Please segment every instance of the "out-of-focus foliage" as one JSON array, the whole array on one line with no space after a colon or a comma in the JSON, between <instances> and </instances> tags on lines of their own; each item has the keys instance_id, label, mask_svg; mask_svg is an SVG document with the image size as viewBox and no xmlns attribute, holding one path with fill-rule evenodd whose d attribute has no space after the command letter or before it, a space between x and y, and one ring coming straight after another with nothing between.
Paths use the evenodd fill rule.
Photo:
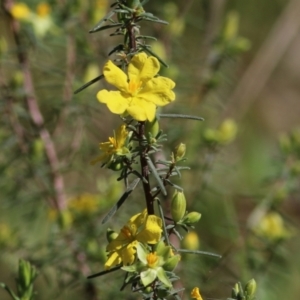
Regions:
<instances>
[{"instance_id":1,"label":"out-of-focus foliage","mask_svg":"<svg viewBox=\"0 0 300 300\"><path fill-rule=\"evenodd\" d=\"M163 149L170 157L173 146L182 143L187 145L186 157L192 170L181 178L189 208L202 212L201 223L182 242L186 248L215 252L223 256L219 261L186 254L182 255L183 267L181 277L188 292L199 285L203 298L226 298L239 280L245 284L250 278L255 277L257 299L297 299L299 292L298 283L300 278L299 206L300 179L299 96L299 36L288 43L277 25L280 20L281 27L288 22L289 28L297 28L300 18L289 17L294 0L286 1L257 0L221 1L208 0L168 1L151 0L144 6L156 15L170 22L168 26L142 22L141 26L159 39L151 43L153 49L171 68L161 68L160 74L176 80L176 102L162 111L201 115L206 121L198 124L191 120L162 120L161 130L168 132L170 149ZM102 225L101 221L110 206L118 200L125 188L114 173L89 163L99 156L99 142L105 141L119 124L96 99L96 93L107 84L100 80L76 95L72 93L84 84L100 76L109 53L118 43L118 36L110 37L108 31L90 34L89 30L106 14L112 2L106 0L42 1L26 0L22 2L2 0L0 16L0 140L1 144L0 161L1 176L0 187L0 281L12 287L19 259L27 260L40 271L33 290L38 291L37 299L109 299L124 298L124 292L117 291L111 279L122 280L116 274L87 281L86 276L102 271L106 258L105 247L106 243L105 232L108 227L120 227L134 211L138 213L143 206L138 197L128 199L130 205L124 207L115 224ZM265 45L272 42L272 33L283 41L273 47L287 47L264 81L266 68L262 66L245 84L242 80L258 58L271 56ZM250 105L245 99L252 93L250 81L263 82L260 92L250 97ZM9 299L5 291L0 289L0 299ZM244 87L235 103L238 86ZM171 209L171 196L163 204ZM37 108L33 106L32 98L36 99Z\"/></svg>"}]
</instances>

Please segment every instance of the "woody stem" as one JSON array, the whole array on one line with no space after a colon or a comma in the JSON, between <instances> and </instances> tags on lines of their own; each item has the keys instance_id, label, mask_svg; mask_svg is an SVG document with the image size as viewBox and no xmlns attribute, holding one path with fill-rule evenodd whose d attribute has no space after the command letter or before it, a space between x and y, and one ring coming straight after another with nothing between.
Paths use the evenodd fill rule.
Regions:
<instances>
[{"instance_id":1,"label":"woody stem","mask_svg":"<svg viewBox=\"0 0 300 300\"><path fill-rule=\"evenodd\" d=\"M138 128L139 142L140 149L142 149L140 154L141 172L142 175L145 180L143 180L143 188L146 200L148 215L154 214L154 203L153 199L154 199L151 193L151 190L149 178L149 169L146 156L147 154L147 149L143 149L145 148L143 144L143 142L145 138L145 122L139 122Z\"/></svg>"}]
</instances>

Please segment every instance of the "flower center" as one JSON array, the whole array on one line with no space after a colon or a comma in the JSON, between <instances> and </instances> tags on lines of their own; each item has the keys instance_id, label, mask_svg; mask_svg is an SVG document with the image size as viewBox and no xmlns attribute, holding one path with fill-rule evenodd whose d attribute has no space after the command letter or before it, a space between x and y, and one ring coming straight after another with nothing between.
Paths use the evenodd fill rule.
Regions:
<instances>
[{"instance_id":1,"label":"flower center","mask_svg":"<svg viewBox=\"0 0 300 300\"><path fill-rule=\"evenodd\" d=\"M148 266L151 268L155 267L158 260L158 255L157 257L156 253L149 253L146 258Z\"/></svg>"},{"instance_id":2,"label":"flower center","mask_svg":"<svg viewBox=\"0 0 300 300\"><path fill-rule=\"evenodd\" d=\"M121 232L125 235L127 239L131 239L132 235L131 230L126 226L124 226L121 230Z\"/></svg>"},{"instance_id":3,"label":"flower center","mask_svg":"<svg viewBox=\"0 0 300 300\"><path fill-rule=\"evenodd\" d=\"M129 91L132 96L136 95L141 89L142 82L140 81L141 82L137 82L133 80L131 80L128 85L128 87Z\"/></svg>"}]
</instances>

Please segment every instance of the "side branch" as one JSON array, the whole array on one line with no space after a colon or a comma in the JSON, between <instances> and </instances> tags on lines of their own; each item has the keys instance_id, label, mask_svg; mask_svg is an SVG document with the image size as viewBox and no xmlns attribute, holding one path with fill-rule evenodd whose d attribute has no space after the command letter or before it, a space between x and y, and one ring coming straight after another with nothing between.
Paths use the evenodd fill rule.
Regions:
<instances>
[{"instance_id":1,"label":"side branch","mask_svg":"<svg viewBox=\"0 0 300 300\"><path fill-rule=\"evenodd\" d=\"M17 57L20 68L24 78L24 89L25 93L24 100L28 108L28 111L33 124L38 131L40 137L43 142L45 148L45 152L47 157L51 172L55 194L54 205L58 210L62 210L66 207L66 203L64 191L64 181L62 176L59 171L59 161L57 155L55 146L48 130L46 129L42 113L41 112L35 94L32 76L30 70L28 57L24 45L22 45L19 29L19 24L10 14L9 8L12 4L12 1L4 1L4 8L8 17L9 26L11 30L17 49Z\"/></svg>"}]
</instances>

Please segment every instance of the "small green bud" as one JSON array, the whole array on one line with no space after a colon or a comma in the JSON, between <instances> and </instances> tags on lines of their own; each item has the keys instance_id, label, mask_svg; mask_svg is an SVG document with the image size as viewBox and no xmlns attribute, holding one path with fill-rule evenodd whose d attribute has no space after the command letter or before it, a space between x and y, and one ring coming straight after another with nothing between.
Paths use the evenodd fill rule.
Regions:
<instances>
[{"instance_id":1,"label":"small green bud","mask_svg":"<svg viewBox=\"0 0 300 300\"><path fill-rule=\"evenodd\" d=\"M118 235L118 233L109 228L108 228L106 233L106 237L108 241L109 242L113 241Z\"/></svg>"},{"instance_id":2,"label":"small green bud","mask_svg":"<svg viewBox=\"0 0 300 300\"><path fill-rule=\"evenodd\" d=\"M176 267L181 258L181 256L177 254L178 255L174 255L167 259L167 260L163 266L163 268L165 271L169 271L169 272L173 271Z\"/></svg>"},{"instance_id":3,"label":"small green bud","mask_svg":"<svg viewBox=\"0 0 300 300\"><path fill-rule=\"evenodd\" d=\"M20 286L23 291L27 289L29 286L31 282L31 267L30 263L22 259L20 259L19 262L19 271L18 282Z\"/></svg>"},{"instance_id":4,"label":"small green bud","mask_svg":"<svg viewBox=\"0 0 300 300\"><path fill-rule=\"evenodd\" d=\"M71 227L73 219L71 213L67 208L59 213L58 221L59 225L62 230L67 230Z\"/></svg>"},{"instance_id":5,"label":"small green bud","mask_svg":"<svg viewBox=\"0 0 300 300\"><path fill-rule=\"evenodd\" d=\"M231 297L234 299L240 299L240 290L239 285L237 282L232 289Z\"/></svg>"},{"instance_id":6,"label":"small green bud","mask_svg":"<svg viewBox=\"0 0 300 300\"><path fill-rule=\"evenodd\" d=\"M150 286L149 286L144 289L145 293L150 294L152 291L153 293L153 288Z\"/></svg>"},{"instance_id":7,"label":"small green bud","mask_svg":"<svg viewBox=\"0 0 300 300\"><path fill-rule=\"evenodd\" d=\"M124 165L122 161L118 160L111 162L108 166L108 168L114 171L120 171L122 169Z\"/></svg>"},{"instance_id":8,"label":"small green bud","mask_svg":"<svg viewBox=\"0 0 300 300\"><path fill-rule=\"evenodd\" d=\"M186 224L187 225L191 225L199 221L201 217L201 214L197 212L191 212L187 214L182 221L182 223Z\"/></svg>"},{"instance_id":9,"label":"small green bud","mask_svg":"<svg viewBox=\"0 0 300 300\"><path fill-rule=\"evenodd\" d=\"M174 153L174 157L176 162L182 160L184 158L186 151L186 145L182 143L180 143L175 149Z\"/></svg>"},{"instance_id":10,"label":"small green bud","mask_svg":"<svg viewBox=\"0 0 300 300\"><path fill-rule=\"evenodd\" d=\"M256 286L256 281L253 279L252 279L248 281L245 286L245 293L247 297L247 300L249 299L249 300L253 299L253 298L255 294L257 285Z\"/></svg>"},{"instance_id":11,"label":"small green bud","mask_svg":"<svg viewBox=\"0 0 300 300\"><path fill-rule=\"evenodd\" d=\"M175 190L171 203L171 213L172 217L175 222L176 223L182 219L185 214L186 210L186 200L184 195L183 192L182 192Z\"/></svg>"},{"instance_id":12,"label":"small green bud","mask_svg":"<svg viewBox=\"0 0 300 300\"><path fill-rule=\"evenodd\" d=\"M150 143L152 142L151 139L155 139L157 135L159 132L159 123L156 117L154 120L150 122L148 120L145 125L145 130L146 136L148 140Z\"/></svg>"}]
</instances>

